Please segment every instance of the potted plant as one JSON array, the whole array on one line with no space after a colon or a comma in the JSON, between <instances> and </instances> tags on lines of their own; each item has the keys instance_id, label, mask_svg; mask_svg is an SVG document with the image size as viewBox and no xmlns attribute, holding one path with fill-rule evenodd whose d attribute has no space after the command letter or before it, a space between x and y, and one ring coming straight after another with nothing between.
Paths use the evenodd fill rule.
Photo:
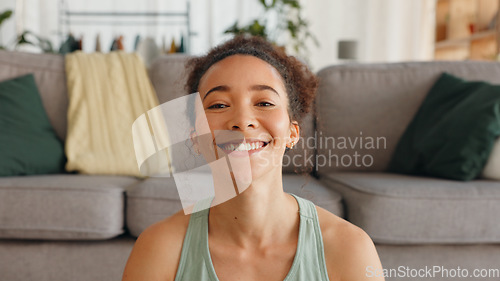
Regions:
<instances>
[{"instance_id":1,"label":"potted plant","mask_svg":"<svg viewBox=\"0 0 500 281\"><path fill-rule=\"evenodd\" d=\"M294 52L303 59L307 59L308 50L306 42L311 39L315 45L319 46L318 40L309 30L309 23L301 16L302 7L298 0L258 0L265 12L258 18L253 20L249 24L240 26L237 21L223 33L227 34L260 36L273 43L280 46L278 39L283 35L288 36ZM277 19L276 29L270 31L268 27L268 19L274 15Z\"/></svg>"}]
</instances>

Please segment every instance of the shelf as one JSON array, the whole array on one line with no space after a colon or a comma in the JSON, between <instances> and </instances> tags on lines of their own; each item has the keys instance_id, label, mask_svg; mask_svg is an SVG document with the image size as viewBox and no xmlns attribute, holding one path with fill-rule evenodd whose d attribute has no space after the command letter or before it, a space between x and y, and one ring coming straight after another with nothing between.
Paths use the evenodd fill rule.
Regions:
<instances>
[{"instance_id":1,"label":"shelf","mask_svg":"<svg viewBox=\"0 0 500 281\"><path fill-rule=\"evenodd\" d=\"M500 34L500 16L499 12L500 4L500 0L437 0L435 13L436 17L434 53L434 58L438 60L495 60L499 52Z\"/></svg>"},{"instance_id":2,"label":"shelf","mask_svg":"<svg viewBox=\"0 0 500 281\"><path fill-rule=\"evenodd\" d=\"M437 49L449 47L453 46L470 44L471 41L479 40L487 38L492 37L496 40L497 32L496 30L486 30L488 31L478 32L473 34L469 37L459 39L455 39L443 40L436 42L435 47Z\"/></svg>"}]
</instances>

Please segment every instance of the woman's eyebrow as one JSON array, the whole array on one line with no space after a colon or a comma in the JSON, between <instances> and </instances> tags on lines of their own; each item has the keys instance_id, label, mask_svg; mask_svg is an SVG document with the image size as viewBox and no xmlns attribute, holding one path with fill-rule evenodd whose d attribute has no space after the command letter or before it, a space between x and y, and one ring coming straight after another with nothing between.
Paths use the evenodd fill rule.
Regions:
<instances>
[{"instance_id":1,"label":"woman's eyebrow","mask_svg":"<svg viewBox=\"0 0 500 281\"><path fill-rule=\"evenodd\" d=\"M277 97L280 97L279 93L273 88L270 86L262 84L257 84L259 85L254 85L250 87L250 89L256 91L269 90L273 92L279 96Z\"/></svg>"},{"instance_id":2,"label":"woman's eyebrow","mask_svg":"<svg viewBox=\"0 0 500 281\"><path fill-rule=\"evenodd\" d=\"M280 97L279 93L273 88L270 86L262 84L258 84L256 85L252 85L250 88L250 90L257 91L269 90L273 92ZM228 91L230 90L229 86L225 85L219 85L221 86L217 86L209 90L205 95L202 100L205 100L208 95L213 92L218 91Z\"/></svg>"},{"instance_id":3,"label":"woman's eyebrow","mask_svg":"<svg viewBox=\"0 0 500 281\"><path fill-rule=\"evenodd\" d=\"M229 87L225 85L219 85L221 86L217 86L211 89L207 92L203 98L204 101L206 97L211 93L215 91L228 91L229 89Z\"/></svg>"}]
</instances>

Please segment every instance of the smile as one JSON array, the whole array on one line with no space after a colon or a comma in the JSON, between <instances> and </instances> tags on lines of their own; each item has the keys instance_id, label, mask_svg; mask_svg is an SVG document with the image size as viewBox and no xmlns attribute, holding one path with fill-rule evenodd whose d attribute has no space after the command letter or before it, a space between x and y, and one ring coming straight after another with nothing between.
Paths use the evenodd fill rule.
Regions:
<instances>
[{"instance_id":1,"label":"smile","mask_svg":"<svg viewBox=\"0 0 500 281\"><path fill-rule=\"evenodd\" d=\"M245 142L238 144L231 143L218 145L220 148L226 151L248 151L257 150L261 148L266 146L269 142L257 141L255 142L251 142L249 143Z\"/></svg>"}]
</instances>

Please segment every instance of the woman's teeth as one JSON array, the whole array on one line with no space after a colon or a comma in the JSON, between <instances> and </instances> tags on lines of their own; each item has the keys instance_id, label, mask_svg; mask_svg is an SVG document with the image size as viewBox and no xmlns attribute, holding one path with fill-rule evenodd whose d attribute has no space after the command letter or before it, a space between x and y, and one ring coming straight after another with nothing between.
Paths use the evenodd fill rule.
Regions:
<instances>
[{"instance_id":1,"label":"woman's teeth","mask_svg":"<svg viewBox=\"0 0 500 281\"><path fill-rule=\"evenodd\" d=\"M240 151L246 151L258 149L264 146L265 146L266 143L262 142L253 142L251 143L242 143L238 145L239 144L228 144L224 145L221 147L223 150Z\"/></svg>"}]
</instances>

